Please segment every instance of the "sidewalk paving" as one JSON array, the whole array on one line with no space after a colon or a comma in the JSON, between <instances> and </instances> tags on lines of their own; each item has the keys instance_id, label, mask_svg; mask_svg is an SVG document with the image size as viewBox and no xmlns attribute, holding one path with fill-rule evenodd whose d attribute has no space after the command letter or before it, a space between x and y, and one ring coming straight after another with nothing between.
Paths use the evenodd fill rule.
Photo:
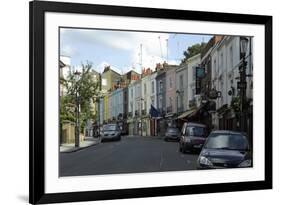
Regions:
<instances>
[{"instance_id":1,"label":"sidewalk paving","mask_svg":"<svg viewBox=\"0 0 281 205\"><path fill-rule=\"evenodd\" d=\"M76 148L74 143L68 144L61 144L60 147L60 152L62 153L66 153L73 152L86 148L100 143L100 138L86 137L85 137L84 141L80 142L80 146Z\"/></svg>"}]
</instances>

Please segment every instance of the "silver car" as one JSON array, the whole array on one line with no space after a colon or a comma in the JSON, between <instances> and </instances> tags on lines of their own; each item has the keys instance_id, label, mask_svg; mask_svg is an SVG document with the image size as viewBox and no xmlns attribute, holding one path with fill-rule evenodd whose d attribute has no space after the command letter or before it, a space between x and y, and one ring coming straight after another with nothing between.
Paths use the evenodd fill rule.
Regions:
<instances>
[{"instance_id":1,"label":"silver car","mask_svg":"<svg viewBox=\"0 0 281 205\"><path fill-rule=\"evenodd\" d=\"M106 141L121 140L121 131L118 125L116 124L107 124L103 126L101 133L101 139L102 141Z\"/></svg>"}]
</instances>

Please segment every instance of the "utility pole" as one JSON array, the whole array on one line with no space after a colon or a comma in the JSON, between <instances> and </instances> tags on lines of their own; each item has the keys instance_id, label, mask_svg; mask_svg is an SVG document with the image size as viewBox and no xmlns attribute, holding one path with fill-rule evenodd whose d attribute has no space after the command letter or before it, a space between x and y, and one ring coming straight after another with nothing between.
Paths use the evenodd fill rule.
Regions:
<instances>
[{"instance_id":1,"label":"utility pole","mask_svg":"<svg viewBox=\"0 0 281 205\"><path fill-rule=\"evenodd\" d=\"M142 118L142 72L143 68L142 63L142 44L140 44L140 60L141 72L140 87L140 116L141 120L140 118L141 122L141 136L143 135L143 131Z\"/></svg>"},{"instance_id":2,"label":"utility pole","mask_svg":"<svg viewBox=\"0 0 281 205\"><path fill-rule=\"evenodd\" d=\"M160 46L161 58L163 58L163 55L161 41L160 36L158 37Z\"/></svg>"},{"instance_id":3,"label":"utility pole","mask_svg":"<svg viewBox=\"0 0 281 205\"><path fill-rule=\"evenodd\" d=\"M101 113L101 99L102 95L101 97L102 83L102 76L99 72L99 80L100 78L99 85L99 89L98 104L98 130L99 128L98 133L99 137L100 136L101 124L101 115L100 117Z\"/></svg>"},{"instance_id":4,"label":"utility pole","mask_svg":"<svg viewBox=\"0 0 281 205\"><path fill-rule=\"evenodd\" d=\"M76 109L76 118L75 129L76 127L75 132L75 147L79 147L80 145L80 122L79 118L80 116L79 112L80 104L79 87L78 85L79 81L80 72L76 71L74 72L75 78L75 93Z\"/></svg>"},{"instance_id":5,"label":"utility pole","mask_svg":"<svg viewBox=\"0 0 281 205\"><path fill-rule=\"evenodd\" d=\"M246 52L248 45L248 38L244 37L240 37L240 51L242 59L239 67L240 81L238 85L238 87L240 90L240 102L241 100L240 107L240 130L244 132L246 131L246 117L247 111L246 106L247 101L246 92L247 87L246 74L247 61L246 60Z\"/></svg>"}]
</instances>

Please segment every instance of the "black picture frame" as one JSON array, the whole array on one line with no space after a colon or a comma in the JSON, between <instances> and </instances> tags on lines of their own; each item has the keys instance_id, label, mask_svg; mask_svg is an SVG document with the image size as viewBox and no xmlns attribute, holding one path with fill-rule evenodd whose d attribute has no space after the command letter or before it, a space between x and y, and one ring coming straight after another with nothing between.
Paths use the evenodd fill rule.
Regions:
<instances>
[{"instance_id":1,"label":"black picture frame","mask_svg":"<svg viewBox=\"0 0 281 205\"><path fill-rule=\"evenodd\" d=\"M29 36L30 48L30 74L29 72L30 82L29 88L30 96L29 118L30 126L29 130L30 134L29 153L30 151L29 164L29 202L32 204L38 204L64 202L84 201L114 199L178 195L204 193L225 192L251 190L272 189L272 16L237 14L208 12L177 10L149 8L143 8L119 6L111 6L87 4L69 3L38 1L34 1L29 4L30 20ZM45 193L45 163L44 158L45 148L44 146L45 100L44 47L45 31L44 26L45 12L57 12L68 13L91 14L118 16L145 17L155 18L191 20L214 22L220 22L264 25L265 29L265 100L265 156L265 180L261 181L256 181L229 183L190 185L146 188L123 189L117 190L76 192L66 193Z\"/></svg>"}]
</instances>

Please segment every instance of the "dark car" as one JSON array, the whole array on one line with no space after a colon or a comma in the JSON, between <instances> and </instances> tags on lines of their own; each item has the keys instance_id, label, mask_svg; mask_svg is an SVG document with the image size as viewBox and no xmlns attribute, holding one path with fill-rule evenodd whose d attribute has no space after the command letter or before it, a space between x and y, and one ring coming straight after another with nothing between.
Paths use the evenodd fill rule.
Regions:
<instances>
[{"instance_id":1,"label":"dark car","mask_svg":"<svg viewBox=\"0 0 281 205\"><path fill-rule=\"evenodd\" d=\"M107 124L102 127L101 135L101 139L102 141L106 141L121 140L121 131L118 125L116 124Z\"/></svg>"},{"instance_id":2,"label":"dark car","mask_svg":"<svg viewBox=\"0 0 281 205\"><path fill-rule=\"evenodd\" d=\"M176 127L168 127L165 133L165 135L164 140L167 141L171 140L175 141L179 141L180 137L180 132L178 128Z\"/></svg>"},{"instance_id":3,"label":"dark car","mask_svg":"<svg viewBox=\"0 0 281 205\"><path fill-rule=\"evenodd\" d=\"M224 168L231 168L248 167L252 167L251 153L249 149L249 144L247 138L244 134L238 132L223 130L215 131L211 132L205 144L202 149L197 161L197 165L199 169Z\"/></svg>"},{"instance_id":4,"label":"dark car","mask_svg":"<svg viewBox=\"0 0 281 205\"><path fill-rule=\"evenodd\" d=\"M207 136L207 132L206 125L199 123L194 123L190 122L188 123L184 123L183 127L182 128L181 135L179 143L179 150L184 153L187 151L191 151L200 150L203 146L205 142Z\"/></svg>"}]
</instances>

